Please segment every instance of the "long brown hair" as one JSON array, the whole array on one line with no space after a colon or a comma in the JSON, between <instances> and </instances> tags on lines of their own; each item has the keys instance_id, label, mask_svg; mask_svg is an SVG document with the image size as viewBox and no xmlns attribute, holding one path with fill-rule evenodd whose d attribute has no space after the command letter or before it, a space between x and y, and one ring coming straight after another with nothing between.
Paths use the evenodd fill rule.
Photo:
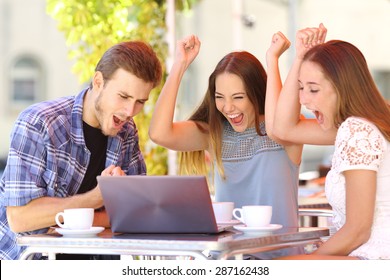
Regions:
<instances>
[{"instance_id":1,"label":"long brown hair","mask_svg":"<svg viewBox=\"0 0 390 280\"><path fill-rule=\"evenodd\" d=\"M390 107L379 91L371 75L366 61L360 50L350 43L338 40L332 40L320 45L315 46L305 54L304 61L310 61L319 65L322 69L324 75L332 84L336 91L338 97L335 120L335 126L339 127L341 123L349 117L354 116L364 118L375 124L382 133L386 139L390 141Z\"/></svg>"},{"instance_id":2,"label":"long brown hair","mask_svg":"<svg viewBox=\"0 0 390 280\"><path fill-rule=\"evenodd\" d=\"M198 122L203 122L209 124L209 131L203 131L209 133L210 139L211 162L216 161L217 167L222 178L224 178L224 171L222 163L222 141L223 125L226 120L222 113L217 110L215 99L215 93L216 89L215 82L217 76L223 73L228 73L236 75L242 80L245 87L246 93L250 101L254 106L256 116L264 115L265 105L266 79L267 80L266 72L258 59L253 55L246 51L232 52L226 55L217 65L215 69L209 78L208 88L205 96L201 104L189 119ZM185 152L181 153L180 162L180 171L188 173L196 173L203 174L207 169L205 162L205 151L195 151L193 152ZM261 135L259 117L255 117L255 127L258 134Z\"/></svg>"}]
</instances>

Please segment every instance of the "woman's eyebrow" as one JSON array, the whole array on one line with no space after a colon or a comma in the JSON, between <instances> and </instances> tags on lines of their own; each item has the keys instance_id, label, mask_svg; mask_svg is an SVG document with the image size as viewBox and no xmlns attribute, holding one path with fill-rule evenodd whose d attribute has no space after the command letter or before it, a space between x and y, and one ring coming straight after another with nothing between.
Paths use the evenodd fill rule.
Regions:
<instances>
[{"instance_id":1,"label":"woman's eyebrow","mask_svg":"<svg viewBox=\"0 0 390 280\"><path fill-rule=\"evenodd\" d=\"M319 85L319 83L310 81L305 83L308 84ZM303 83L299 78L298 81L300 84L306 84L304 83Z\"/></svg>"}]
</instances>

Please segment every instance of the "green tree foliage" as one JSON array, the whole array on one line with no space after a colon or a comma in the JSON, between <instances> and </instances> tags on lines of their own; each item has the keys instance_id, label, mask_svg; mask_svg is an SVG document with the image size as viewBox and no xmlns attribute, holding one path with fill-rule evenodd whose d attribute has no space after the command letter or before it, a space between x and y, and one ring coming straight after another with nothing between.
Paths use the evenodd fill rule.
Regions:
<instances>
[{"instance_id":1,"label":"green tree foliage","mask_svg":"<svg viewBox=\"0 0 390 280\"><path fill-rule=\"evenodd\" d=\"M95 66L105 50L118 42L130 40L142 40L149 43L154 49L163 63L167 58L167 45L164 39L166 32L165 18L166 12L166 1L136 0L47 0L47 13L58 21L58 29L65 34L67 44L69 48L69 57L75 62L72 70L78 76L81 83L88 83L93 74ZM160 87L153 90L143 112L135 117L139 133L141 150L142 150L147 164L148 174L167 174L167 151L163 148L152 143L148 137L148 127L155 102L161 89L162 83ZM188 10L199 0L175 0L176 10Z\"/></svg>"}]
</instances>

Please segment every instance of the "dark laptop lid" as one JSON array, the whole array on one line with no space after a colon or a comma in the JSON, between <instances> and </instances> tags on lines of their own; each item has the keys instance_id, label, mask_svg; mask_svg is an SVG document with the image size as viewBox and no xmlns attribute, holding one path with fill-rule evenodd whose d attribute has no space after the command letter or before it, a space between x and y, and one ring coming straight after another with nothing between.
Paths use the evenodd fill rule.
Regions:
<instances>
[{"instance_id":1,"label":"dark laptop lid","mask_svg":"<svg viewBox=\"0 0 390 280\"><path fill-rule=\"evenodd\" d=\"M216 223L212 207L211 198L205 176L150 176L132 175L134 176L98 176L97 180L102 193L104 203L110 219L112 232L133 233L216 233L220 231Z\"/></svg>"}]
</instances>

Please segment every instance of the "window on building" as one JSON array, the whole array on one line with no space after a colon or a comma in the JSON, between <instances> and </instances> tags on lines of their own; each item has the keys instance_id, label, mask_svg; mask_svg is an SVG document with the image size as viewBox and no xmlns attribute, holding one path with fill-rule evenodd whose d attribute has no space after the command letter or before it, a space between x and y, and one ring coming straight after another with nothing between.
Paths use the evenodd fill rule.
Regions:
<instances>
[{"instance_id":1,"label":"window on building","mask_svg":"<svg viewBox=\"0 0 390 280\"><path fill-rule=\"evenodd\" d=\"M12 67L11 72L10 103L13 108L17 108L21 106L26 106L41 100L44 94L43 91L43 72L40 64L34 59L26 56L27 57L22 57L15 61Z\"/></svg>"},{"instance_id":2,"label":"window on building","mask_svg":"<svg viewBox=\"0 0 390 280\"><path fill-rule=\"evenodd\" d=\"M382 94L387 100L390 100L390 70L386 70L382 71L381 70L377 70L373 72L373 76L375 81L377 85L379 90Z\"/></svg>"}]
</instances>

